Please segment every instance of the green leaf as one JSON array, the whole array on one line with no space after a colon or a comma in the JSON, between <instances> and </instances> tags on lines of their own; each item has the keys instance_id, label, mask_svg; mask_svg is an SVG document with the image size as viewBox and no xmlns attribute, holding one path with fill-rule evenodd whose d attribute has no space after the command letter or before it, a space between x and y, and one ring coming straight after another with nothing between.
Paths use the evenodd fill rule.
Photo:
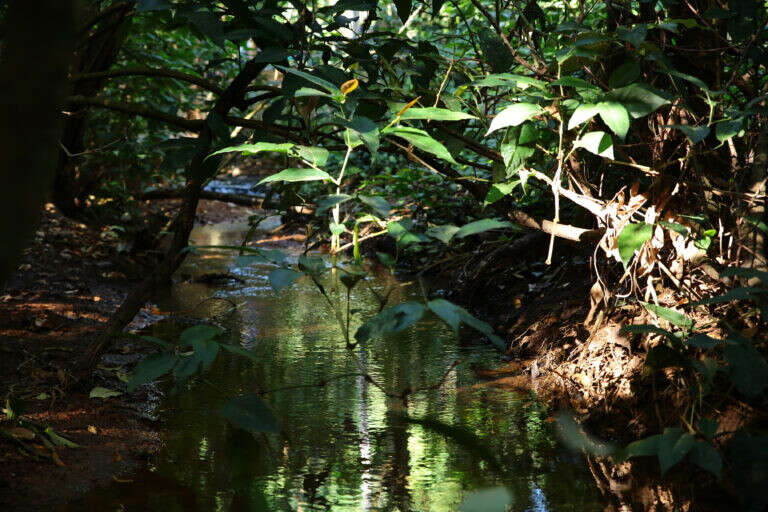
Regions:
<instances>
[{"instance_id":1,"label":"green leaf","mask_svg":"<svg viewBox=\"0 0 768 512\"><path fill-rule=\"evenodd\" d=\"M666 428L659 442L658 457L662 474L664 474L672 467L681 461L693 447L695 442L694 436L687 432L685 432L680 428Z\"/></svg>"},{"instance_id":2,"label":"green leaf","mask_svg":"<svg viewBox=\"0 0 768 512\"><path fill-rule=\"evenodd\" d=\"M586 103L578 106L569 120L567 129L570 130L589 120L598 113L597 105Z\"/></svg>"},{"instance_id":3,"label":"green leaf","mask_svg":"<svg viewBox=\"0 0 768 512\"><path fill-rule=\"evenodd\" d=\"M640 301L640 302L646 309L662 319L666 320L673 325L680 327L686 330L690 330L693 325L693 321L684 314L671 309L653 304Z\"/></svg>"},{"instance_id":4,"label":"green leaf","mask_svg":"<svg viewBox=\"0 0 768 512\"><path fill-rule=\"evenodd\" d=\"M310 257L305 254L299 255L298 264L298 269L313 276L318 276L327 271L327 269L324 262L322 258L314 258Z\"/></svg>"},{"instance_id":5,"label":"green leaf","mask_svg":"<svg viewBox=\"0 0 768 512\"><path fill-rule=\"evenodd\" d=\"M596 155L611 159L614 159L614 149L612 137L607 133L600 131L590 132L583 135L579 140L574 143L574 146L583 148Z\"/></svg>"},{"instance_id":6,"label":"green leaf","mask_svg":"<svg viewBox=\"0 0 768 512\"><path fill-rule=\"evenodd\" d=\"M314 75L282 66L278 65L275 65L276 68L284 72L292 74L317 85L324 89L328 92L335 96L341 96L341 90L336 86L330 82Z\"/></svg>"},{"instance_id":7,"label":"green leaf","mask_svg":"<svg viewBox=\"0 0 768 512\"><path fill-rule=\"evenodd\" d=\"M700 333L690 337L687 341L687 345L698 348L707 349L711 349L724 344L724 340L716 339Z\"/></svg>"},{"instance_id":8,"label":"green leaf","mask_svg":"<svg viewBox=\"0 0 768 512\"><path fill-rule=\"evenodd\" d=\"M117 391L99 386L96 386L90 391L89 398L107 398L119 396L124 393Z\"/></svg>"},{"instance_id":9,"label":"green leaf","mask_svg":"<svg viewBox=\"0 0 768 512\"><path fill-rule=\"evenodd\" d=\"M693 145L706 139L710 132L710 128L706 126L678 125L664 125L670 128L674 128L683 132Z\"/></svg>"},{"instance_id":10,"label":"green leaf","mask_svg":"<svg viewBox=\"0 0 768 512\"><path fill-rule=\"evenodd\" d=\"M624 87L616 89L606 94L605 99L621 103L633 118L637 118L642 117L656 110L663 105L670 103L670 95L667 93L654 88L647 84L643 83L635 83Z\"/></svg>"},{"instance_id":11,"label":"green leaf","mask_svg":"<svg viewBox=\"0 0 768 512\"><path fill-rule=\"evenodd\" d=\"M334 98L331 94L311 88L305 87L301 87L295 91L294 96L295 98L308 97L321 97Z\"/></svg>"},{"instance_id":12,"label":"green leaf","mask_svg":"<svg viewBox=\"0 0 768 512\"><path fill-rule=\"evenodd\" d=\"M537 115L543 112L543 109L538 105L530 103L518 103L510 106L498 113L491 123L489 129L485 135L487 136L497 130L511 126L517 126Z\"/></svg>"},{"instance_id":13,"label":"green leaf","mask_svg":"<svg viewBox=\"0 0 768 512\"><path fill-rule=\"evenodd\" d=\"M674 343L678 342L679 340L672 332L649 324L638 324L636 325L628 325L624 326L620 329L620 333L647 334L656 334L664 336Z\"/></svg>"},{"instance_id":14,"label":"green leaf","mask_svg":"<svg viewBox=\"0 0 768 512\"><path fill-rule=\"evenodd\" d=\"M481 79L472 82L472 87L514 87L523 88L528 86L532 86L545 91L548 83L528 76L506 73L488 75Z\"/></svg>"},{"instance_id":15,"label":"green leaf","mask_svg":"<svg viewBox=\"0 0 768 512\"><path fill-rule=\"evenodd\" d=\"M630 119L628 111L622 104L615 101L604 101L597 104L596 107L600 116L606 124L620 139L624 139L628 131L630 123Z\"/></svg>"},{"instance_id":16,"label":"green leaf","mask_svg":"<svg viewBox=\"0 0 768 512\"><path fill-rule=\"evenodd\" d=\"M261 180L258 184L268 183L277 181L294 182L316 181L325 180L332 181L332 177L324 171L312 168L289 168Z\"/></svg>"},{"instance_id":17,"label":"green leaf","mask_svg":"<svg viewBox=\"0 0 768 512\"><path fill-rule=\"evenodd\" d=\"M284 153L288 153L292 149L295 144L291 143L280 143L258 142L259 143L247 144L243 144L227 147L217 151L209 155L205 158L209 158L219 154L231 152L240 152L245 155L254 155L260 152L264 151Z\"/></svg>"},{"instance_id":18,"label":"green leaf","mask_svg":"<svg viewBox=\"0 0 768 512\"><path fill-rule=\"evenodd\" d=\"M483 219L466 224L455 233L455 238L461 238L491 230L507 228L517 228L516 224L506 221L502 221L495 219Z\"/></svg>"},{"instance_id":19,"label":"green leaf","mask_svg":"<svg viewBox=\"0 0 768 512\"><path fill-rule=\"evenodd\" d=\"M749 342L737 344L726 344L723 351L724 358L729 363L729 378L738 391L748 396L758 396L768 385L768 362Z\"/></svg>"},{"instance_id":20,"label":"green leaf","mask_svg":"<svg viewBox=\"0 0 768 512\"><path fill-rule=\"evenodd\" d=\"M739 118L731 120L724 120L716 123L716 137L721 143L730 139L739 134L742 130L744 118Z\"/></svg>"},{"instance_id":21,"label":"green leaf","mask_svg":"<svg viewBox=\"0 0 768 512\"><path fill-rule=\"evenodd\" d=\"M501 199L512 192L514 188L521 184L519 179L504 183L497 183L492 185L484 201L483 206L487 206Z\"/></svg>"},{"instance_id":22,"label":"green leaf","mask_svg":"<svg viewBox=\"0 0 768 512\"><path fill-rule=\"evenodd\" d=\"M255 362L259 361L256 357L251 350L247 350L239 345L236 345L227 343L223 343L219 345L223 349L229 352L240 356L245 357Z\"/></svg>"},{"instance_id":23,"label":"green leaf","mask_svg":"<svg viewBox=\"0 0 768 512\"><path fill-rule=\"evenodd\" d=\"M751 268L739 267L728 267L719 272L720 277L730 277L737 276L752 279L759 279L764 284L768 285L768 272Z\"/></svg>"},{"instance_id":24,"label":"green leaf","mask_svg":"<svg viewBox=\"0 0 768 512\"><path fill-rule=\"evenodd\" d=\"M379 196L357 195L358 199L371 209L377 216L384 218L390 214L391 206L385 198Z\"/></svg>"},{"instance_id":25,"label":"green leaf","mask_svg":"<svg viewBox=\"0 0 768 512\"><path fill-rule=\"evenodd\" d=\"M138 0L137 4L135 9L137 13L151 11L164 10L171 9L173 6L170 0Z\"/></svg>"},{"instance_id":26,"label":"green leaf","mask_svg":"<svg viewBox=\"0 0 768 512\"><path fill-rule=\"evenodd\" d=\"M258 395L253 394L239 396L229 400L225 406L220 410L219 414L229 421L233 426L252 433L258 433L263 432L274 433L278 431L278 424L272 412Z\"/></svg>"},{"instance_id":27,"label":"green leaf","mask_svg":"<svg viewBox=\"0 0 768 512\"><path fill-rule=\"evenodd\" d=\"M459 507L459 512L506 512L514 502L514 496L506 487L496 487L472 492L472 493L465 497Z\"/></svg>"},{"instance_id":28,"label":"green leaf","mask_svg":"<svg viewBox=\"0 0 768 512\"><path fill-rule=\"evenodd\" d=\"M59 435L54 431L52 427L49 426L44 429L44 432L51 441L58 446L62 446L70 448L79 448L79 445Z\"/></svg>"},{"instance_id":29,"label":"green leaf","mask_svg":"<svg viewBox=\"0 0 768 512\"><path fill-rule=\"evenodd\" d=\"M353 196L346 194L333 194L322 197L317 203L316 214L318 215L322 215L328 210L339 204L343 203L351 199Z\"/></svg>"},{"instance_id":30,"label":"green leaf","mask_svg":"<svg viewBox=\"0 0 768 512\"><path fill-rule=\"evenodd\" d=\"M303 275L303 273L283 268L279 268L270 272L268 278L271 286L275 292L279 292L284 289L292 285L297 279Z\"/></svg>"},{"instance_id":31,"label":"green leaf","mask_svg":"<svg viewBox=\"0 0 768 512\"><path fill-rule=\"evenodd\" d=\"M625 451L628 457L645 456L657 456L659 451L660 442L662 437L659 433L652 436L629 443L625 449Z\"/></svg>"},{"instance_id":32,"label":"green leaf","mask_svg":"<svg viewBox=\"0 0 768 512\"><path fill-rule=\"evenodd\" d=\"M400 332L417 322L421 319L426 308L418 302L408 301L385 309L362 325L355 334L355 339L360 342L364 342L372 338L376 337Z\"/></svg>"},{"instance_id":33,"label":"green leaf","mask_svg":"<svg viewBox=\"0 0 768 512\"><path fill-rule=\"evenodd\" d=\"M630 84L639 78L641 74L641 69L639 64L636 61L632 60L621 65L612 72L609 78L609 86L612 88L622 87Z\"/></svg>"},{"instance_id":34,"label":"green leaf","mask_svg":"<svg viewBox=\"0 0 768 512\"><path fill-rule=\"evenodd\" d=\"M351 130L357 134L373 156L377 153L380 143L380 136L378 127L371 119L361 116L357 116L350 121L340 118L335 118L335 122Z\"/></svg>"},{"instance_id":35,"label":"green leaf","mask_svg":"<svg viewBox=\"0 0 768 512\"><path fill-rule=\"evenodd\" d=\"M210 340L223 333L222 329L218 327L209 325L195 325L183 331L180 336L180 346L189 346L198 341Z\"/></svg>"},{"instance_id":36,"label":"green leaf","mask_svg":"<svg viewBox=\"0 0 768 512\"><path fill-rule=\"evenodd\" d=\"M146 357L136 367L127 385L128 392L132 392L140 385L153 381L164 374L170 372L176 364L179 358L174 354L166 351L165 353L155 354Z\"/></svg>"},{"instance_id":37,"label":"green leaf","mask_svg":"<svg viewBox=\"0 0 768 512\"><path fill-rule=\"evenodd\" d=\"M617 239L617 243L621 260L625 267L626 267L636 251L640 250L645 243L650 239L653 233L653 225L645 223L630 223L623 228Z\"/></svg>"},{"instance_id":38,"label":"green leaf","mask_svg":"<svg viewBox=\"0 0 768 512\"><path fill-rule=\"evenodd\" d=\"M451 163L456 164L456 162L446 147L441 143L433 138L426 132L419 129L401 126L387 128L384 133L388 135L393 135L406 140L420 150L430 153L438 157Z\"/></svg>"},{"instance_id":39,"label":"green leaf","mask_svg":"<svg viewBox=\"0 0 768 512\"><path fill-rule=\"evenodd\" d=\"M691 455L690 460L699 467L714 474L718 479L721 479L722 473L723 461L721 456L714 446L708 442L699 440L695 443L691 451Z\"/></svg>"},{"instance_id":40,"label":"green leaf","mask_svg":"<svg viewBox=\"0 0 768 512\"><path fill-rule=\"evenodd\" d=\"M738 300L752 300L765 298L767 291L756 287L741 287L737 288L734 288L721 295L714 297L703 299L699 301L691 303L691 306L695 306L719 303L730 302Z\"/></svg>"},{"instance_id":41,"label":"green leaf","mask_svg":"<svg viewBox=\"0 0 768 512\"><path fill-rule=\"evenodd\" d=\"M291 152L294 153L305 160L312 163L314 166L321 167L325 165L329 156L329 151L324 148L297 145L293 147Z\"/></svg>"},{"instance_id":42,"label":"green leaf","mask_svg":"<svg viewBox=\"0 0 768 512\"><path fill-rule=\"evenodd\" d=\"M698 427L701 432L705 438L711 441L714 437L719 427L719 423L717 420L709 418L701 418L698 423Z\"/></svg>"},{"instance_id":43,"label":"green leaf","mask_svg":"<svg viewBox=\"0 0 768 512\"><path fill-rule=\"evenodd\" d=\"M452 225L441 225L429 228L426 232L427 236L434 238L444 243L444 244L448 244L450 241L459 230L459 227Z\"/></svg>"},{"instance_id":44,"label":"green leaf","mask_svg":"<svg viewBox=\"0 0 768 512\"><path fill-rule=\"evenodd\" d=\"M463 308L451 302L444 299L435 299L427 303L428 308L456 331L457 331L461 322L488 336L495 345L502 350L506 350L506 344L503 339L496 335L492 327L487 323L476 318Z\"/></svg>"},{"instance_id":45,"label":"green leaf","mask_svg":"<svg viewBox=\"0 0 768 512\"><path fill-rule=\"evenodd\" d=\"M209 339L201 339L193 342L192 345L194 352L192 358L197 361L198 364L196 369L202 366L202 370L207 370L213 363L219 351L220 347L219 343L216 342Z\"/></svg>"},{"instance_id":46,"label":"green leaf","mask_svg":"<svg viewBox=\"0 0 768 512\"><path fill-rule=\"evenodd\" d=\"M456 121L470 119L476 119L475 116L463 112L453 111L448 109L436 107L412 107L405 111L401 116L401 120L423 120L446 121Z\"/></svg>"}]
</instances>

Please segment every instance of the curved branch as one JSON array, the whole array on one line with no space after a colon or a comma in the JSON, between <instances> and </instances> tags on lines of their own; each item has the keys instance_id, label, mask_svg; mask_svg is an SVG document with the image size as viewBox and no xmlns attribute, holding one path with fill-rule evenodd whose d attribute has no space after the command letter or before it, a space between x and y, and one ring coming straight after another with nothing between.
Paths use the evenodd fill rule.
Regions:
<instances>
[{"instance_id":1,"label":"curved branch","mask_svg":"<svg viewBox=\"0 0 768 512\"><path fill-rule=\"evenodd\" d=\"M223 93L224 89L215 83L204 78L179 71L159 68L141 67L130 67L128 68L116 69L100 72L88 73L71 76L71 81L75 82L89 80L97 80L107 78L135 76L160 77L176 79L196 85L219 96Z\"/></svg>"},{"instance_id":2,"label":"curved branch","mask_svg":"<svg viewBox=\"0 0 768 512\"><path fill-rule=\"evenodd\" d=\"M196 132L201 130L206 122L202 120L189 119L174 115L158 110L129 103L113 101L108 99L96 97L72 96L66 99L65 104L69 107L98 107L155 120L163 122L187 130Z\"/></svg>"}]
</instances>

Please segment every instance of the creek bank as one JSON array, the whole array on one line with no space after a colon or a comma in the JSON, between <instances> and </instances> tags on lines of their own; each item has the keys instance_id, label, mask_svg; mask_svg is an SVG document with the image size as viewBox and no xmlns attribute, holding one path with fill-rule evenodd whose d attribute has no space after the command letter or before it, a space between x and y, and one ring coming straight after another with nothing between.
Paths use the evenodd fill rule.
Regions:
<instances>
[{"instance_id":1,"label":"creek bank","mask_svg":"<svg viewBox=\"0 0 768 512\"><path fill-rule=\"evenodd\" d=\"M43 439L13 440L4 434L0 439L0 508L21 511L48 510L65 503L94 487L126 479L160 448L155 411L161 395L151 386L138 393L105 399L88 397L93 387L120 390L125 376L121 369L139 359L147 348L131 340L119 342L104 358L87 385L73 385L70 371L76 358L90 346L133 285L155 261L159 252L154 249L154 240L165 213L176 208L176 201L154 201L143 205L143 215L138 219L112 219L113 225L87 224L64 217L51 204L47 205L35 238L26 250L17 271L0 291L0 393L3 404L36 424L52 427L55 433L79 445L75 448L46 446ZM201 201L198 210L198 222L209 223L240 219L244 222L254 211L214 201ZM136 320L155 321L157 317L150 306ZM1 415L0 430L14 429L16 424ZM120 224L130 227L131 236L126 238Z\"/></svg>"}]
</instances>

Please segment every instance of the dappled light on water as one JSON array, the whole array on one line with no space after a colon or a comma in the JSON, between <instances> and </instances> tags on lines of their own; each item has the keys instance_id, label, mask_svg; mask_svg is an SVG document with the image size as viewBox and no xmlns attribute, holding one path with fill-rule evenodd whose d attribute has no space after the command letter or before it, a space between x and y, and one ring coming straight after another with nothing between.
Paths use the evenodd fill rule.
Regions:
<instances>
[{"instance_id":1,"label":"dappled light on water","mask_svg":"<svg viewBox=\"0 0 768 512\"><path fill-rule=\"evenodd\" d=\"M252 351L260 362L221 356L206 375L207 383L196 381L166 399L160 414L166 441L164 449L131 481L95 491L70 508L109 510L204 510L273 511L294 510L446 512L477 509L473 503L485 503L483 510L602 510L594 484L582 460L557 444L546 409L530 397L477 384L474 367L501 359L490 343L478 337L460 338L438 320L424 322L396 336L374 338L356 348L357 363L346 348L334 316L308 278L275 295L268 283L269 265L238 266L236 257L202 259L192 256L181 272L193 275L227 271L244 279L245 284L230 280L215 287L189 280L178 283L157 306L165 311L207 311L200 303L214 294L239 305L233 313L216 315L235 342ZM231 428L218 413L228 398L243 393L261 393L280 425L278 434L251 434ZM376 301L365 286L353 289L352 307L363 311L354 317L358 323L376 310ZM220 232L210 226L194 234L197 244L237 243L239 233ZM393 293L394 303L418 296L418 287L399 286ZM387 272L372 275L372 288L381 290L396 283ZM429 388L409 395L406 403L386 395L399 394L405 389Z\"/></svg>"}]
</instances>

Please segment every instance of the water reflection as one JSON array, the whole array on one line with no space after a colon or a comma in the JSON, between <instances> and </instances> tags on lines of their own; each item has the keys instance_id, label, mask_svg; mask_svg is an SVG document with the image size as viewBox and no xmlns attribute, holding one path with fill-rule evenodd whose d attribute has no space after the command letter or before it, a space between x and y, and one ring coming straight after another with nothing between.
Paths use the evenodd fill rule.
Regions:
<instances>
[{"instance_id":1,"label":"water reflection","mask_svg":"<svg viewBox=\"0 0 768 512\"><path fill-rule=\"evenodd\" d=\"M240 307L226 318L233 341L253 350L261 363L257 364L223 354L206 376L224 393L196 381L166 400L162 414L166 445L145 473L138 474L132 484L117 484L91 493L68 510L173 511L421 511L425 512L454 511L472 490L505 485L515 496L514 511L602 510L596 489L582 461L557 447L543 408L530 398L478 384L469 366L473 363L487 364L499 357L487 343L462 341L439 321L426 322L397 336L372 340L357 349L358 364L391 394L408 388L427 387L446 377L441 386L411 394L405 406L359 375L360 369L345 348L334 317L310 282L301 281L276 297L267 286L268 266L253 265L235 268L247 284L229 283L222 289L189 282L177 284L159 307L179 311L200 310L199 302L213 294L236 302ZM261 391L281 424L280 434L255 436L230 428L216 413L228 396ZM191 258L184 271L190 273L219 272L236 264L234 256ZM236 235L209 227L195 232L198 244L237 242ZM374 311L377 303L370 291L358 286L353 292L353 307ZM380 274L371 283L379 291L396 284L388 274ZM392 301L406 300L411 294L409 287L397 287ZM445 375L457 359L463 362Z\"/></svg>"}]
</instances>

